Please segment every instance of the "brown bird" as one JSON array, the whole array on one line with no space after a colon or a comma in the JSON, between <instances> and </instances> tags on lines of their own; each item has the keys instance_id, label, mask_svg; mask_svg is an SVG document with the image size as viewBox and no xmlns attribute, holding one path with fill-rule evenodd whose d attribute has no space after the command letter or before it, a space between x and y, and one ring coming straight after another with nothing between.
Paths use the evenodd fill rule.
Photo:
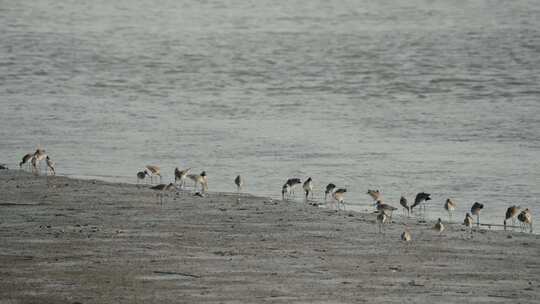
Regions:
<instances>
[{"instance_id":1,"label":"brown bird","mask_svg":"<svg viewBox=\"0 0 540 304\"><path fill-rule=\"evenodd\" d=\"M324 201L326 202L328 194L332 194L336 187L336 185L332 183L330 183L326 186L325 195Z\"/></svg>"},{"instance_id":2,"label":"brown bird","mask_svg":"<svg viewBox=\"0 0 540 304\"><path fill-rule=\"evenodd\" d=\"M303 189L305 193L305 199L307 203L308 199L310 193L313 199L313 188L312 179L310 176L303 184Z\"/></svg>"},{"instance_id":3,"label":"brown bird","mask_svg":"<svg viewBox=\"0 0 540 304\"><path fill-rule=\"evenodd\" d=\"M177 167L176 167L174 173L175 179L175 183L180 182L180 189L183 189L185 185L185 180L191 168L188 168L184 170L181 170Z\"/></svg>"},{"instance_id":4,"label":"brown bird","mask_svg":"<svg viewBox=\"0 0 540 304\"><path fill-rule=\"evenodd\" d=\"M161 183L162 177L160 171L160 167L156 165L147 165L146 168L147 172L151 179L151 183L153 183L153 177L158 175Z\"/></svg>"},{"instance_id":5,"label":"brown bird","mask_svg":"<svg viewBox=\"0 0 540 304\"><path fill-rule=\"evenodd\" d=\"M520 212L520 207L515 205L513 205L508 208L505 215L505 219L503 222L504 226L504 230L506 230L507 222L509 220L511 220L514 227L516 218Z\"/></svg>"},{"instance_id":6,"label":"brown bird","mask_svg":"<svg viewBox=\"0 0 540 304\"><path fill-rule=\"evenodd\" d=\"M469 213L466 213L466 215L463 224L464 225L468 228L469 228L471 235L472 233L472 228L474 221L472 217Z\"/></svg>"},{"instance_id":7,"label":"brown bird","mask_svg":"<svg viewBox=\"0 0 540 304\"><path fill-rule=\"evenodd\" d=\"M479 228L479 217L481 209L483 209L484 205L480 203L476 202L472 205L471 210L471 214L477 216L477 225Z\"/></svg>"},{"instance_id":8,"label":"brown bird","mask_svg":"<svg viewBox=\"0 0 540 304\"><path fill-rule=\"evenodd\" d=\"M534 232L533 231L532 222L532 215L529 209L527 208L521 212L517 217L520 222L521 229L522 231L527 228L527 225L530 229L530 233Z\"/></svg>"},{"instance_id":9,"label":"brown bird","mask_svg":"<svg viewBox=\"0 0 540 304\"><path fill-rule=\"evenodd\" d=\"M340 208L340 204L342 205L344 210L345 210L344 196L347 191L345 188L340 188L333 192L333 197L334 199L337 203L337 210L341 209Z\"/></svg>"},{"instance_id":10,"label":"brown bird","mask_svg":"<svg viewBox=\"0 0 540 304\"><path fill-rule=\"evenodd\" d=\"M387 214L383 211L382 211L377 215L378 231L380 233L384 233L384 225L388 222L389 218Z\"/></svg>"},{"instance_id":11,"label":"brown bird","mask_svg":"<svg viewBox=\"0 0 540 304\"><path fill-rule=\"evenodd\" d=\"M22 160L19 164L19 165L22 170L22 165L25 164L27 164L29 170L30 168L31 162L32 156L33 158L34 153L28 153L23 156Z\"/></svg>"},{"instance_id":12,"label":"brown bird","mask_svg":"<svg viewBox=\"0 0 540 304\"><path fill-rule=\"evenodd\" d=\"M234 181L236 186L237 186L237 193L239 194L243 185L243 180L241 176L239 174L235 179Z\"/></svg>"},{"instance_id":13,"label":"brown bird","mask_svg":"<svg viewBox=\"0 0 540 304\"><path fill-rule=\"evenodd\" d=\"M374 190L368 189L366 194L367 194L375 201L377 201L382 200L382 196L379 190Z\"/></svg>"},{"instance_id":14,"label":"brown bird","mask_svg":"<svg viewBox=\"0 0 540 304\"><path fill-rule=\"evenodd\" d=\"M439 235L440 237L445 228L440 218L439 218L437 222L433 227L433 230L437 231L438 233L439 231Z\"/></svg>"},{"instance_id":15,"label":"brown bird","mask_svg":"<svg viewBox=\"0 0 540 304\"><path fill-rule=\"evenodd\" d=\"M407 199L403 196L401 196L399 204L403 207L403 209L407 211L408 217L410 214L410 207L408 205Z\"/></svg>"},{"instance_id":16,"label":"brown bird","mask_svg":"<svg viewBox=\"0 0 540 304\"><path fill-rule=\"evenodd\" d=\"M52 175L55 175L55 163L51 160L49 156L46 156L46 163L47 167L52 173ZM46 170L46 174L47 176L47 172Z\"/></svg>"},{"instance_id":17,"label":"brown bird","mask_svg":"<svg viewBox=\"0 0 540 304\"><path fill-rule=\"evenodd\" d=\"M405 229L401 235L401 240L406 242L410 242L412 240L412 236L408 228L406 226Z\"/></svg>"},{"instance_id":18,"label":"brown bird","mask_svg":"<svg viewBox=\"0 0 540 304\"><path fill-rule=\"evenodd\" d=\"M423 204L423 208L425 212L425 204L426 204L428 200L431 200L430 195L430 194L423 192L421 192L416 195L414 203L410 207L411 213L413 213L414 206L415 207L419 205L423 202L426 202L426 203Z\"/></svg>"},{"instance_id":19,"label":"brown bird","mask_svg":"<svg viewBox=\"0 0 540 304\"><path fill-rule=\"evenodd\" d=\"M41 174L41 169L40 162L44 159L45 159L47 155L46 154L44 149L38 148L34 153L31 159L32 169L34 173L39 175L40 172Z\"/></svg>"},{"instance_id":20,"label":"brown bird","mask_svg":"<svg viewBox=\"0 0 540 304\"><path fill-rule=\"evenodd\" d=\"M199 174L189 174L188 177L189 178L194 181L194 188L196 192L197 190L197 185L200 184L201 186L201 193L205 194L204 193L208 190L208 181L207 176L205 171L203 171Z\"/></svg>"},{"instance_id":21,"label":"brown bird","mask_svg":"<svg viewBox=\"0 0 540 304\"><path fill-rule=\"evenodd\" d=\"M452 199L448 198L445 203L444 205L444 209L448 212L449 217L449 221L451 221L453 213L456 207L456 204Z\"/></svg>"},{"instance_id":22,"label":"brown bird","mask_svg":"<svg viewBox=\"0 0 540 304\"><path fill-rule=\"evenodd\" d=\"M391 220L393 212L393 211L397 210L397 208L387 204L383 203L379 200L373 205L377 207L376 208L378 212L384 212L389 216L389 220Z\"/></svg>"}]
</instances>

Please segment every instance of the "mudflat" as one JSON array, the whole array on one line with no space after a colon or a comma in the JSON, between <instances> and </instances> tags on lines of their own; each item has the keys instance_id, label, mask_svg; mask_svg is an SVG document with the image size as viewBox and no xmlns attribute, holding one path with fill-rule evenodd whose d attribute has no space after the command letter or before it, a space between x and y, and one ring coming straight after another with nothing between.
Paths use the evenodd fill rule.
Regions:
<instances>
[{"instance_id":1,"label":"mudflat","mask_svg":"<svg viewBox=\"0 0 540 304\"><path fill-rule=\"evenodd\" d=\"M383 234L379 234L374 215L314 207L300 202L286 202L243 194L211 193L206 197L193 196L189 191L168 195L161 204L149 186L55 177L36 176L17 170L1 170L0 175L0 303L361 303L538 303L540 296L540 239L538 235L518 232L480 230L471 234L460 225L448 225L441 236L431 229L434 223L419 223L417 219L396 216ZM399 239L406 223L413 236L412 242L404 243Z\"/></svg>"}]
</instances>

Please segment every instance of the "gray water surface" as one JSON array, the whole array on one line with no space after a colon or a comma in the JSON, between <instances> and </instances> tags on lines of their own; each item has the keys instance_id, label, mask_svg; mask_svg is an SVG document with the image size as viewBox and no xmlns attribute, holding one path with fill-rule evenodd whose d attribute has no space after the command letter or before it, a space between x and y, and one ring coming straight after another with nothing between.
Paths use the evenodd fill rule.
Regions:
<instances>
[{"instance_id":1,"label":"gray water surface","mask_svg":"<svg viewBox=\"0 0 540 304\"><path fill-rule=\"evenodd\" d=\"M239 173L246 179L245 192L280 197L281 186L287 177L313 178L319 198L328 181L348 189L347 202L362 210L368 209L367 188L381 189L387 202L397 206L401 194L411 200L419 190L433 194L433 217L443 215L442 205L449 196L459 204L456 217L459 221L475 200L485 204L485 221L500 223L508 204L530 207L538 214L540 187L540 1L321 1L123 1L0 1L0 160L15 168L21 156L41 144L57 163L59 174L135 183L135 173L147 164L161 165L166 180L172 180L174 167L193 167L193 172L208 171L210 191L234 191L233 178Z\"/></svg>"}]
</instances>

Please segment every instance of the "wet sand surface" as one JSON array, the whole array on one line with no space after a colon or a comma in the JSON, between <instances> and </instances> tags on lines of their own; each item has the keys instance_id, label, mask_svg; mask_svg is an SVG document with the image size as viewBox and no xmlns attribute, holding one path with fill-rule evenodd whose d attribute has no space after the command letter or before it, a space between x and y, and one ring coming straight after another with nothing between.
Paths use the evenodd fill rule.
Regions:
<instances>
[{"instance_id":1,"label":"wet sand surface","mask_svg":"<svg viewBox=\"0 0 540 304\"><path fill-rule=\"evenodd\" d=\"M374 215L345 211L334 211L296 202L284 202L242 194L238 202L236 194L210 193L207 198L195 197L189 191L170 196L160 205L155 192L144 186L60 177L36 177L21 171L4 171L0 172L0 303L344 303L537 303L540 298L540 237L529 233L480 230L470 235L462 226L450 225L440 238L431 228L433 223L420 223L415 219L394 216L394 223L388 225L384 236L378 233ZM414 237L412 243L402 243L399 238L406 221Z\"/></svg>"}]
</instances>

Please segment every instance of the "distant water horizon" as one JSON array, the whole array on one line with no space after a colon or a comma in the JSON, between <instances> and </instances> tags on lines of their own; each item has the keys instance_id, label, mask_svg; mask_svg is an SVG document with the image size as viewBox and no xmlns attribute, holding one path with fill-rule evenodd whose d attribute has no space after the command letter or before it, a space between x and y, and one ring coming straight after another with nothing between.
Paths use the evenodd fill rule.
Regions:
<instances>
[{"instance_id":1,"label":"distant water horizon","mask_svg":"<svg viewBox=\"0 0 540 304\"><path fill-rule=\"evenodd\" d=\"M535 218L540 208L540 24L540 3L479 0L460 3L415 0L404 3L369 1L220 2L206 1L96 1L90 2L46 1L3 2L0 6L0 105L0 162L16 168L21 157L41 145L57 163L59 175L135 183L135 173L150 164L161 166L165 181L172 181L174 167L193 168L193 172L208 171L210 191L235 191L234 177L239 174L245 178L245 192L279 199L281 186L288 177L313 178L318 199L322 200L325 185L331 182L348 189L346 202L356 210L371 210L367 189L380 189L386 202L398 207L402 195L412 202L416 193L423 191L432 194L430 218L448 218L442 204L449 197L459 204L452 220L460 221L475 201L483 203L482 220L501 225L507 207L514 204L531 208Z\"/></svg>"}]
</instances>

